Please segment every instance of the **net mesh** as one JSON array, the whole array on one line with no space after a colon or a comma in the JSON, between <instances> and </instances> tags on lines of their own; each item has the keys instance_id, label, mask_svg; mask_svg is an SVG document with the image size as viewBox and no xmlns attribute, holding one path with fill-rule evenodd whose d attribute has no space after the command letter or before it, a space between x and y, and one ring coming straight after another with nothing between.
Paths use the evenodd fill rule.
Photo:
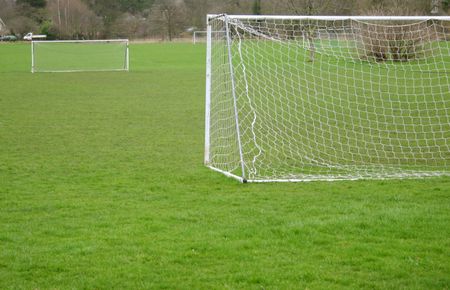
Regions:
<instances>
[{"instance_id":1,"label":"net mesh","mask_svg":"<svg viewBox=\"0 0 450 290\"><path fill-rule=\"evenodd\" d=\"M209 150L207 165L225 172L254 181L289 180L320 180L374 178L394 178L450 175L450 81L450 20L361 21L353 19L337 20L303 19L247 19L222 16L211 19L211 68Z\"/></svg>"},{"instance_id":2,"label":"net mesh","mask_svg":"<svg viewBox=\"0 0 450 290\"><path fill-rule=\"evenodd\" d=\"M128 70L127 55L127 40L121 41L79 41L63 42L55 41L33 42L33 72L54 72L77 71L103 71Z\"/></svg>"}]
</instances>

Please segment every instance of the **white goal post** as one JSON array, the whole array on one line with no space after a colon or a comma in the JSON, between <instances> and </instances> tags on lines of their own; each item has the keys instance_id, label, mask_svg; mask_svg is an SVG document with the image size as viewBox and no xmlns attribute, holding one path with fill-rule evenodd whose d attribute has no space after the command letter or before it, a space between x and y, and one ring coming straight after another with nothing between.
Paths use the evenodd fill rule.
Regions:
<instances>
[{"instance_id":1,"label":"white goal post","mask_svg":"<svg viewBox=\"0 0 450 290\"><path fill-rule=\"evenodd\" d=\"M206 97L205 128L205 163L209 168L244 182L253 182L417 178L439 176L450 176L450 16L264 16L219 14L207 16Z\"/></svg>"},{"instance_id":2,"label":"white goal post","mask_svg":"<svg viewBox=\"0 0 450 290\"><path fill-rule=\"evenodd\" d=\"M31 68L31 72L72 72L95 71L129 71L129 43L128 39L114 39L112 40L67 40L45 41L31 41L31 57L32 61Z\"/></svg>"}]
</instances>

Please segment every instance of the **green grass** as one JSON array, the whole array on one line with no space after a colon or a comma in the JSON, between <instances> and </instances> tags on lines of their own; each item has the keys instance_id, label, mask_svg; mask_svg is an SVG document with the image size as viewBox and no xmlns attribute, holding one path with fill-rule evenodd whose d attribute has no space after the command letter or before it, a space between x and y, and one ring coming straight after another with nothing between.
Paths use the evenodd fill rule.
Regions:
<instances>
[{"instance_id":1,"label":"green grass","mask_svg":"<svg viewBox=\"0 0 450 290\"><path fill-rule=\"evenodd\" d=\"M0 45L0 289L140 289L144 288L207 289L237 288L250 289L339 289L369 288L380 289L449 289L450 282L450 178L411 180L295 183L287 184L241 184L203 167L204 65L204 46L187 44L137 44L131 46L131 72L30 74L30 46L22 44Z\"/></svg>"}]
</instances>

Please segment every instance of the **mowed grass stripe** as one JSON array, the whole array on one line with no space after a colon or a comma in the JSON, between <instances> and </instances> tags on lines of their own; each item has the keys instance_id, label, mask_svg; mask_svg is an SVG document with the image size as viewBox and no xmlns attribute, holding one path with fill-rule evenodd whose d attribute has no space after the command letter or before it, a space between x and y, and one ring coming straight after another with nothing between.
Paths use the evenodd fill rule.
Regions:
<instances>
[{"instance_id":1,"label":"mowed grass stripe","mask_svg":"<svg viewBox=\"0 0 450 290\"><path fill-rule=\"evenodd\" d=\"M395 288L440 289L449 287L450 211L450 178L394 181L324 182L285 184L239 184L202 166L203 148L204 80L205 47L201 45L181 44L135 44L131 46L131 71L127 73L67 73L31 74L29 45L0 45L0 289L59 288L180 288L184 289L251 288Z\"/></svg>"}]
</instances>

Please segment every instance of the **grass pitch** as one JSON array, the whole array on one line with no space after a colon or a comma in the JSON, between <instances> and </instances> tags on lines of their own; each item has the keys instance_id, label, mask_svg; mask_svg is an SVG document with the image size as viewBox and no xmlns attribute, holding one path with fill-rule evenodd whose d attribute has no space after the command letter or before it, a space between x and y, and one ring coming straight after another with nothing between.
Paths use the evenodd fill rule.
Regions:
<instances>
[{"instance_id":1,"label":"grass pitch","mask_svg":"<svg viewBox=\"0 0 450 290\"><path fill-rule=\"evenodd\" d=\"M445 289L450 287L450 178L412 180L296 183L288 184L240 184L202 166L203 153L205 48L201 45L181 44L136 44L131 46L131 72L30 74L30 46L24 44L0 45L0 289L50 289L85 288L108 289L175 288L179 289L262 288L308 288Z\"/></svg>"}]
</instances>

